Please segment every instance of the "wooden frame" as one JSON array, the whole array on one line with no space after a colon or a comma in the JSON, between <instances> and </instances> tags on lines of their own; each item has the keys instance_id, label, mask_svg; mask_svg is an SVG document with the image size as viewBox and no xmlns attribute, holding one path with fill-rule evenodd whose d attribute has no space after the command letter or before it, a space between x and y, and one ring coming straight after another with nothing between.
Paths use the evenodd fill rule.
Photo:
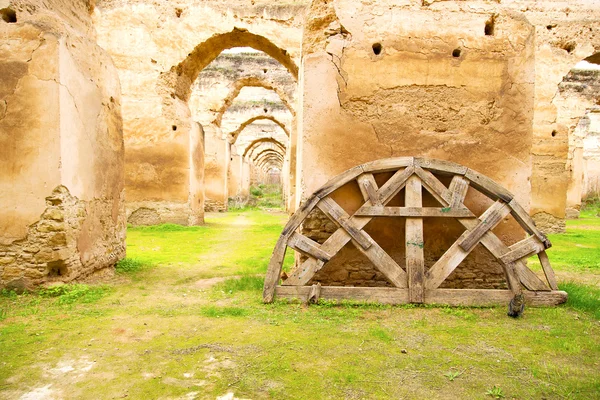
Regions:
<instances>
[{"instance_id":1,"label":"wooden frame","mask_svg":"<svg viewBox=\"0 0 600 400\"><path fill-rule=\"evenodd\" d=\"M266 273L263 295L264 303L272 302L275 296L300 299L313 302L319 299L352 299L392 304L413 303L439 303L453 305L492 305L506 303L518 296L531 305L553 305L565 302L567 298L566 292L558 290L555 277L545 251L551 244L544 234L537 229L532 219L516 201L511 193L489 178L468 168L448 161L421 158L402 157L379 160L354 167L335 177L314 193L290 219L276 245ZM323 266L345 246L350 241L395 287L391 288L306 285ZM508 290L490 289L439 289L440 285L478 244L485 246L501 265L505 274ZM426 272L424 264L423 222L428 217L455 218L466 230ZM405 218L405 249L406 261L404 269L375 242L363 229L375 217ZM298 228L315 207L321 210L338 228L322 245L299 233ZM330 196L333 192L351 181L357 181L365 203L352 215L348 215ZM491 231L510 213L529 236L512 246L507 246ZM469 187L482 193L495 202L478 217L463 204ZM281 270L287 246L307 257L279 286ZM526 258L536 254L539 258L546 280L541 279L526 266ZM430 193L443 207L422 207L422 188ZM405 188L405 207L386 207L387 203ZM379 188L373 174L383 172L395 173ZM447 188L435 175L452 176L451 184Z\"/></svg>"}]
</instances>

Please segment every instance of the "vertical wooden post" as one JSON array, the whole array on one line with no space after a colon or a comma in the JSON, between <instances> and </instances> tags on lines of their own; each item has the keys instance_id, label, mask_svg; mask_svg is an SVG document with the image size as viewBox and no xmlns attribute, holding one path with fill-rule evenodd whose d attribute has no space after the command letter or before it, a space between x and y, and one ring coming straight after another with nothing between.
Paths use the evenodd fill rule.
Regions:
<instances>
[{"instance_id":1,"label":"vertical wooden post","mask_svg":"<svg viewBox=\"0 0 600 400\"><path fill-rule=\"evenodd\" d=\"M423 222L422 218L406 217L406 265L408 277L409 297L409 301L415 303L424 303L424 291L423 287L424 273L424 253ZM415 174L408 179L405 189L405 207L422 207L422 186L421 181Z\"/></svg>"}]
</instances>

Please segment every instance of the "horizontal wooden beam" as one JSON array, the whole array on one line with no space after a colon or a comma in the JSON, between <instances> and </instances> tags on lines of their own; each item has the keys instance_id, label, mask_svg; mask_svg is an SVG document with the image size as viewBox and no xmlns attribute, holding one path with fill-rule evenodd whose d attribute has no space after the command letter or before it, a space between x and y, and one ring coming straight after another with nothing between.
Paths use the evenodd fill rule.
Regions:
<instances>
[{"instance_id":1,"label":"horizontal wooden beam","mask_svg":"<svg viewBox=\"0 0 600 400\"><path fill-rule=\"evenodd\" d=\"M373 206L363 206L354 214L355 216L404 217L442 217L465 218L475 218L475 215L469 210L465 208L455 208L447 207L443 208L427 207L395 207Z\"/></svg>"},{"instance_id":2,"label":"horizontal wooden beam","mask_svg":"<svg viewBox=\"0 0 600 400\"><path fill-rule=\"evenodd\" d=\"M492 289L437 289L433 290L425 290L424 303L429 304L442 304L454 306L488 306L499 305L506 306L514 296L510 290ZM408 289L381 287L353 287L321 286L320 297L327 300L350 300L381 303L386 304L404 304L409 303L409 296ZM548 306L561 304L567 301L567 292L555 290L542 292L524 291L526 306ZM277 286L275 291L276 297L292 299L299 299L304 302L312 290L312 286Z\"/></svg>"}]
</instances>

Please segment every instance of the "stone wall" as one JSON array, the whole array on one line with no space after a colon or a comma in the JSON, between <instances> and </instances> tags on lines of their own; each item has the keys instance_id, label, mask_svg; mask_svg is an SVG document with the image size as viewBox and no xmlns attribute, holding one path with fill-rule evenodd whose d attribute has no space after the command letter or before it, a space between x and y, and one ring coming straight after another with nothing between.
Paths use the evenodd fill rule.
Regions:
<instances>
[{"instance_id":1,"label":"stone wall","mask_svg":"<svg viewBox=\"0 0 600 400\"><path fill-rule=\"evenodd\" d=\"M298 69L304 2L241 1L194 0L176 4L168 1L118 0L97 0L94 19L100 45L112 56L119 71L123 94L124 135L126 150L126 177L127 201L182 204L192 197L200 198L201 193L190 193L190 149L189 134L194 121L195 110L190 109L189 103L198 74L224 50L235 47L251 47L263 51L283 65L296 78ZM215 204L220 208L227 200L227 169L220 165L225 159L214 157L228 152L224 151L209 153L209 137L214 130L199 119L206 132L205 182L206 209ZM219 193L212 193L210 175L214 170L222 180L218 183ZM188 213L200 220L199 211L190 209Z\"/></svg>"},{"instance_id":2,"label":"stone wall","mask_svg":"<svg viewBox=\"0 0 600 400\"><path fill-rule=\"evenodd\" d=\"M0 238L0 287L26 288L49 281L81 279L111 268L125 253L125 228L123 202L123 147L119 81L110 57L95 42L95 34L89 13L94 9L91 3L59 0L43 1L10 1L2 0L0 9L14 12L13 18L1 19L0 24L0 146L4 151L0 162Z\"/></svg>"},{"instance_id":3,"label":"stone wall","mask_svg":"<svg viewBox=\"0 0 600 400\"><path fill-rule=\"evenodd\" d=\"M465 2L439 2L431 7L421 6L421 2L369 2L357 0L314 1L306 22L301 75L302 108L298 113L303 125L300 139L302 143L301 176L302 191L306 197L331 178L349 168L368 161L395 156L419 156L451 160L474 169L490 177L514 193L521 204L529 207L535 64L534 27L523 17L510 12L483 6L475 11ZM449 279L448 286L457 280L468 280L462 286L496 287L503 279L500 267L479 247L464 262L466 270L459 269ZM390 219L376 219L365 229L403 266L403 222ZM425 221L426 268L463 232L460 226L443 224L433 219ZM367 260L360 257L350 244L327 264L322 273L344 269L363 281L372 273ZM341 188L334 197L349 213L358 207L362 198L357 188ZM509 218L494 231L509 242L522 238L513 220ZM473 197L469 207L479 213L492 203L481 196ZM486 268L490 271L489 280L483 280L480 271ZM368 274L353 270L364 267Z\"/></svg>"}]
</instances>

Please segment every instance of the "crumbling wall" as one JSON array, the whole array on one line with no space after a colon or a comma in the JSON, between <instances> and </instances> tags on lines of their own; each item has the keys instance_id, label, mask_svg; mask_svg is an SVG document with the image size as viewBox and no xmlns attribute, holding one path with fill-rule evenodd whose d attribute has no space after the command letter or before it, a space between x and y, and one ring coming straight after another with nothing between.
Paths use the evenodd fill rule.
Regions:
<instances>
[{"instance_id":1,"label":"crumbling wall","mask_svg":"<svg viewBox=\"0 0 600 400\"><path fill-rule=\"evenodd\" d=\"M520 203L528 207L530 196L532 125L534 102L534 28L523 16L485 4L474 10L465 2L440 2L428 6L416 1L399 4L389 1L373 3L359 0L313 1L306 21L301 75L302 107L298 114L302 122L302 191L306 197L332 177L356 165L372 160L394 156L419 156L451 160L474 169L490 177L513 192ZM461 268L451 275L445 285L499 287L503 279L500 267L482 248L476 248ZM365 229L403 266L403 223L398 219L373 220ZM425 219L426 268L463 232L460 226L447 226L434 219ZM359 284L368 281L373 272L366 269L370 263L360 258L350 245L328 263L321 274L343 270L339 276L354 274ZM336 199L350 214L362 198L357 188L347 188L336 192ZM508 218L495 232L510 242L522 237L515 229L517 224ZM470 205L474 211L482 212L490 203L481 197L474 197ZM490 271L488 281L481 279L481 269ZM425 194L424 202L434 201Z\"/></svg>"},{"instance_id":2,"label":"crumbling wall","mask_svg":"<svg viewBox=\"0 0 600 400\"><path fill-rule=\"evenodd\" d=\"M110 269L125 253L125 228L123 202L123 147L119 81L110 57L96 45L90 15L93 3L57 0L47 1L4 1L0 2L3 15L12 14L0 21L0 143L3 155L0 159L0 181L3 189L0 194L0 286L23 289L52 280L68 281L79 279Z\"/></svg>"}]
</instances>

